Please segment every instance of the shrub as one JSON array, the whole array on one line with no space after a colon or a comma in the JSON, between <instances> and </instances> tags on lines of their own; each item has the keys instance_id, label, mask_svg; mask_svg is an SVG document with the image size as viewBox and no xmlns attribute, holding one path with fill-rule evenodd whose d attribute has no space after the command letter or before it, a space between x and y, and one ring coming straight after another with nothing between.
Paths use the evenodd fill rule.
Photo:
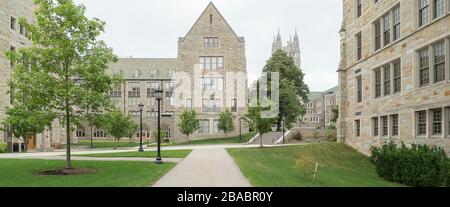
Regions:
<instances>
[{"instance_id":1,"label":"shrub","mask_svg":"<svg viewBox=\"0 0 450 207\"><path fill-rule=\"evenodd\" d=\"M318 132L314 132L313 134L313 138L318 139L320 137L320 133Z\"/></svg>"},{"instance_id":2,"label":"shrub","mask_svg":"<svg viewBox=\"0 0 450 207\"><path fill-rule=\"evenodd\" d=\"M294 130L292 133L292 137L294 140L298 140L299 141L303 140L303 136L301 132L298 130Z\"/></svg>"},{"instance_id":3,"label":"shrub","mask_svg":"<svg viewBox=\"0 0 450 207\"><path fill-rule=\"evenodd\" d=\"M312 158L311 156L306 155L304 156L303 156L296 161L296 168L299 173L300 173L301 177L308 179L312 179L312 176L313 178L316 163Z\"/></svg>"},{"instance_id":4,"label":"shrub","mask_svg":"<svg viewBox=\"0 0 450 207\"><path fill-rule=\"evenodd\" d=\"M0 142L0 153L4 153L7 152L7 147L6 143Z\"/></svg>"},{"instance_id":5,"label":"shrub","mask_svg":"<svg viewBox=\"0 0 450 207\"><path fill-rule=\"evenodd\" d=\"M336 130L331 129L327 129L326 132L326 136L329 141L336 141L337 139L337 134Z\"/></svg>"},{"instance_id":6,"label":"shrub","mask_svg":"<svg viewBox=\"0 0 450 207\"><path fill-rule=\"evenodd\" d=\"M399 148L395 143L391 142L380 147L372 147L372 152L371 159L375 166L378 175L390 181L397 182L412 186L425 187L449 186L450 172L450 161L445 152L442 148L430 147L426 145L413 145L409 148L403 143Z\"/></svg>"}]
</instances>

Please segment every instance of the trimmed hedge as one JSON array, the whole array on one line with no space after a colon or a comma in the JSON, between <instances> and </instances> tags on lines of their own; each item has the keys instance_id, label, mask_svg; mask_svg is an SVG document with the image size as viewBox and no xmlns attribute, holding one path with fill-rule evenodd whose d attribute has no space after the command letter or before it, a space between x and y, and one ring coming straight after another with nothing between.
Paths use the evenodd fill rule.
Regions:
<instances>
[{"instance_id":1,"label":"trimmed hedge","mask_svg":"<svg viewBox=\"0 0 450 207\"><path fill-rule=\"evenodd\" d=\"M0 153L3 153L7 152L7 144L2 142L0 142Z\"/></svg>"},{"instance_id":2,"label":"trimmed hedge","mask_svg":"<svg viewBox=\"0 0 450 207\"><path fill-rule=\"evenodd\" d=\"M380 147L372 147L372 151L371 160L374 164L377 172L379 176L384 178L389 181L396 182L412 186L423 187L450 187L450 160L442 148L430 147L426 145L414 145L408 147L403 143L399 148L395 143L391 142Z\"/></svg>"}]
</instances>

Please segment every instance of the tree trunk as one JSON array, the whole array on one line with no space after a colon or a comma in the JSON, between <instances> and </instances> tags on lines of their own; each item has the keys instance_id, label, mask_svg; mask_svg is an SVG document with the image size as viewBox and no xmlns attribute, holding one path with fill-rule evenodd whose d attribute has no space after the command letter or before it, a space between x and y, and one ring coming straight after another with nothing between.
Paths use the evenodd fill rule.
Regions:
<instances>
[{"instance_id":1,"label":"tree trunk","mask_svg":"<svg viewBox=\"0 0 450 207\"><path fill-rule=\"evenodd\" d=\"M187 135L187 141L189 141L189 135Z\"/></svg>"},{"instance_id":2,"label":"tree trunk","mask_svg":"<svg viewBox=\"0 0 450 207\"><path fill-rule=\"evenodd\" d=\"M282 118L280 115L277 120L277 131L281 131L281 128Z\"/></svg>"},{"instance_id":3,"label":"tree trunk","mask_svg":"<svg viewBox=\"0 0 450 207\"><path fill-rule=\"evenodd\" d=\"M261 133L260 135L260 148L264 147L263 146L263 137Z\"/></svg>"},{"instance_id":4,"label":"tree trunk","mask_svg":"<svg viewBox=\"0 0 450 207\"><path fill-rule=\"evenodd\" d=\"M66 107L66 143L66 169L73 169L71 159L71 144L70 127L70 113L68 109L67 108L69 107Z\"/></svg>"},{"instance_id":5,"label":"tree trunk","mask_svg":"<svg viewBox=\"0 0 450 207\"><path fill-rule=\"evenodd\" d=\"M91 124L90 129L90 134L91 146L90 146L92 150L93 146L93 128Z\"/></svg>"}]
</instances>

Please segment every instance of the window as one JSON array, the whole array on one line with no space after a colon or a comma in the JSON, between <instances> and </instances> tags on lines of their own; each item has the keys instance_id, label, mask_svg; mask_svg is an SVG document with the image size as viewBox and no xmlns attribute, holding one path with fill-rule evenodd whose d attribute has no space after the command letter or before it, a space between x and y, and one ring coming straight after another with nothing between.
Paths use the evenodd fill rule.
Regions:
<instances>
[{"instance_id":1,"label":"window","mask_svg":"<svg viewBox=\"0 0 450 207\"><path fill-rule=\"evenodd\" d=\"M420 27L428 23L429 13L428 8L429 10L429 0L419 0L419 27Z\"/></svg>"},{"instance_id":2,"label":"window","mask_svg":"<svg viewBox=\"0 0 450 207\"><path fill-rule=\"evenodd\" d=\"M218 48L219 46L219 38L217 37L205 37L204 40L204 47L207 48Z\"/></svg>"},{"instance_id":3,"label":"window","mask_svg":"<svg viewBox=\"0 0 450 207\"><path fill-rule=\"evenodd\" d=\"M186 106L185 104L186 109L191 110L192 110L192 99L186 99Z\"/></svg>"},{"instance_id":4,"label":"window","mask_svg":"<svg viewBox=\"0 0 450 207\"><path fill-rule=\"evenodd\" d=\"M19 24L19 32L21 35L25 35L25 28L23 24Z\"/></svg>"},{"instance_id":5,"label":"window","mask_svg":"<svg viewBox=\"0 0 450 207\"><path fill-rule=\"evenodd\" d=\"M382 116L384 117L381 117L382 130L380 131L382 131L381 135L386 137L387 136L388 136L389 129L388 124L388 117L386 116Z\"/></svg>"},{"instance_id":6,"label":"window","mask_svg":"<svg viewBox=\"0 0 450 207\"><path fill-rule=\"evenodd\" d=\"M419 51L419 85L421 86L425 86L429 84L429 52L428 48L426 48Z\"/></svg>"},{"instance_id":7,"label":"window","mask_svg":"<svg viewBox=\"0 0 450 207\"><path fill-rule=\"evenodd\" d=\"M396 7L393 11L393 18L394 22L393 31L393 39L394 41L400 38L401 34L400 28L400 7Z\"/></svg>"},{"instance_id":8,"label":"window","mask_svg":"<svg viewBox=\"0 0 450 207\"><path fill-rule=\"evenodd\" d=\"M417 135L421 136L425 136L427 132L427 112L425 111L418 111L416 117L417 115Z\"/></svg>"},{"instance_id":9,"label":"window","mask_svg":"<svg viewBox=\"0 0 450 207\"><path fill-rule=\"evenodd\" d=\"M375 31L375 51L379 50L381 47L381 24L379 20L378 20L374 23Z\"/></svg>"},{"instance_id":10,"label":"window","mask_svg":"<svg viewBox=\"0 0 450 207\"><path fill-rule=\"evenodd\" d=\"M15 30L16 30L16 25L17 19L16 18L11 16L10 19L10 29Z\"/></svg>"},{"instance_id":11,"label":"window","mask_svg":"<svg viewBox=\"0 0 450 207\"><path fill-rule=\"evenodd\" d=\"M445 40L434 45L433 49L434 51L434 82L440 82L445 80Z\"/></svg>"},{"instance_id":12,"label":"window","mask_svg":"<svg viewBox=\"0 0 450 207\"><path fill-rule=\"evenodd\" d=\"M360 120L355 120L355 135L356 137L360 137L361 135L361 125Z\"/></svg>"},{"instance_id":13,"label":"window","mask_svg":"<svg viewBox=\"0 0 450 207\"><path fill-rule=\"evenodd\" d=\"M206 91L212 91L223 90L223 78L201 78L200 83L201 84L200 86L201 90Z\"/></svg>"},{"instance_id":14,"label":"window","mask_svg":"<svg viewBox=\"0 0 450 207\"><path fill-rule=\"evenodd\" d=\"M10 50L11 52L15 52L16 48L14 46L10 46ZM10 61L10 65L11 69L14 68L14 63L11 59Z\"/></svg>"},{"instance_id":15,"label":"window","mask_svg":"<svg viewBox=\"0 0 450 207\"><path fill-rule=\"evenodd\" d=\"M399 134L399 119L398 115L391 115L391 122L392 136L398 136Z\"/></svg>"},{"instance_id":16,"label":"window","mask_svg":"<svg viewBox=\"0 0 450 207\"><path fill-rule=\"evenodd\" d=\"M202 110L202 112L220 112L221 110L221 103L220 99L213 99L215 100L207 99L203 99Z\"/></svg>"},{"instance_id":17,"label":"window","mask_svg":"<svg viewBox=\"0 0 450 207\"><path fill-rule=\"evenodd\" d=\"M151 111L147 111L147 117L153 118L157 118L158 116L158 112L153 110Z\"/></svg>"},{"instance_id":18,"label":"window","mask_svg":"<svg viewBox=\"0 0 450 207\"><path fill-rule=\"evenodd\" d=\"M117 85L114 85L110 91L110 97L113 98L121 98L122 96L122 89L120 84L115 84Z\"/></svg>"},{"instance_id":19,"label":"window","mask_svg":"<svg viewBox=\"0 0 450 207\"><path fill-rule=\"evenodd\" d=\"M237 99L235 98L234 97L231 101L231 112L237 112Z\"/></svg>"},{"instance_id":20,"label":"window","mask_svg":"<svg viewBox=\"0 0 450 207\"><path fill-rule=\"evenodd\" d=\"M356 35L357 51L357 60L361 60L362 56L362 38L361 33L359 33Z\"/></svg>"},{"instance_id":21,"label":"window","mask_svg":"<svg viewBox=\"0 0 450 207\"><path fill-rule=\"evenodd\" d=\"M384 78L384 96L390 95L391 91L391 84L390 79L391 81L391 76L390 72L391 72L390 68L390 64L386 64L388 65L383 66Z\"/></svg>"},{"instance_id":22,"label":"window","mask_svg":"<svg viewBox=\"0 0 450 207\"><path fill-rule=\"evenodd\" d=\"M98 129L94 131L93 136L93 137L98 138L102 138L106 137L106 132L105 134L103 130L98 130Z\"/></svg>"},{"instance_id":23,"label":"window","mask_svg":"<svg viewBox=\"0 0 450 207\"><path fill-rule=\"evenodd\" d=\"M76 132L76 137L79 138L84 138L85 136L85 130L83 129L77 129Z\"/></svg>"},{"instance_id":24,"label":"window","mask_svg":"<svg viewBox=\"0 0 450 207\"><path fill-rule=\"evenodd\" d=\"M360 17L362 14L362 0L356 0L357 4L355 5L357 6L356 9L356 13L357 17Z\"/></svg>"},{"instance_id":25,"label":"window","mask_svg":"<svg viewBox=\"0 0 450 207\"><path fill-rule=\"evenodd\" d=\"M132 82L134 83L129 83L129 89L128 94L129 92L128 97L131 98L139 98L140 96L140 90L139 83L137 82Z\"/></svg>"},{"instance_id":26,"label":"window","mask_svg":"<svg viewBox=\"0 0 450 207\"><path fill-rule=\"evenodd\" d=\"M220 130L219 131L218 123L219 125L219 120L213 120L213 133L221 133L224 131Z\"/></svg>"},{"instance_id":27,"label":"window","mask_svg":"<svg viewBox=\"0 0 450 207\"><path fill-rule=\"evenodd\" d=\"M361 75L356 77L357 87L357 102L360 103L362 102L362 77Z\"/></svg>"},{"instance_id":28,"label":"window","mask_svg":"<svg viewBox=\"0 0 450 207\"><path fill-rule=\"evenodd\" d=\"M213 14L210 14L210 24L214 23L213 22Z\"/></svg>"},{"instance_id":29,"label":"window","mask_svg":"<svg viewBox=\"0 0 450 207\"><path fill-rule=\"evenodd\" d=\"M141 74L141 71L137 69L133 70L131 73L131 77L134 78L139 78Z\"/></svg>"},{"instance_id":30,"label":"window","mask_svg":"<svg viewBox=\"0 0 450 207\"><path fill-rule=\"evenodd\" d=\"M223 69L223 57L220 56L216 57L208 56L210 57L200 57L200 66L202 70L219 70Z\"/></svg>"},{"instance_id":31,"label":"window","mask_svg":"<svg viewBox=\"0 0 450 207\"><path fill-rule=\"evenodd\" d=\"M198 133L209 133L209 120L200 120L199 123L200 121L200 126L198 130Z\"/></svg>"},{"instance_id":32,"label":"window","mask_svg":"<svg viewBox=\"0 0 450 207\"><path fill-rule=\"evenodd\" d=\"M434 1L433 6L433 19L437 18L443 15L444 13L444 0L432 0Z\"/></svg>"},{"instance_id":33,"label":"window","mask_svg":"<svg viewBox=\"0 0 450 207\"><path fill-rule=\"evenodd\" d=\"M374 117L373 119L372 117L373 134L374 137L378 137L379 135L379 119L378 117Z\"/></svg>"},{"instance_id":34,"label":"window","mask_svg":"<svg viewBox=\"0 0 450 207\"><path fill-rule=\"evenodd\" d=\"M432 135L441 135L442 133L442 117L443 119L442 113L442 109L433 109L435 110L431 110L432 120Z\"/></svg>"},{"instance_id":35,"label":"window","mask_svg":"<svg viewBox=\"0 0 450 207\"><path fill-rule=\"evenodd\" d=\"M159 82L148 82L147 85L147 98L152 98L156 97L155 89L156 90L161 89L160 84Z\"/></svg>"},{"instance_id":36,"label":"window","mask_svg":"<svg viewBox=\"0 0 450 207\"><path fill-rule=\"evenodd\" d=\"M384 28L383 32L384 42L384 46L388 45L390 42L390 25L391 27L390 20L390 14L383 16L383 22Z\"/></svg>"},{"instance_id":37,"label":"window","mask_svg":"<svg viewBox=\"0 0 450 207\"><path fill-rule=\"evenodd\" d=\"M450 137L450 107L448 107L447 109L446 107L447 115L447 120L446 118L447 122L447 135L449 135Z\"/></svg>"},{"instance_id":38,"label":"window","mask_svg":"<svg viewBox=\"0 0 450 207\"><path fill-rule=\"evenodd\" d=\"M175 89L175 83L173 82L166 82L165 85L164 89L167 91L169 91L173 92Z\"/></svg>"},{"instance_id":39,"label":"window","mask_svg":"<svg viewBox=\"0 0 450 207\"><path fill-rule=\"evenodd\" d=\"M379 67L377 70L376 68L374 72L375 74L375 98L377 98L381 97L381 70Z\"/></svg>"},{"instance_id":40,"label":"window","mask_svg":"<svg viewBox=\"0 0 450 207\"><path fill-rule=\"evenodd\" d=\"M393 63L394 76L393 79L394 82L393 85L394 87L393 92L395 93L399 93L401 90L401 61L399 60L395 61Z\"/></svg>"}]
</instances>

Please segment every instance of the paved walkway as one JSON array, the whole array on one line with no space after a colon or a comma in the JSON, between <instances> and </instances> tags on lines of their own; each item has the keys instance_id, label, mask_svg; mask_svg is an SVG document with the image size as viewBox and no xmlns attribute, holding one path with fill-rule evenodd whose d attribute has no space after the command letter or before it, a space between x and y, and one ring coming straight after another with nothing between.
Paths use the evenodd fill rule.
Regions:
<instances>
[{"instance_id":1,"label":"paved walkway","mask_svg":"<svg viewBox=\"0 0 450 207\"><path fill-rule=\"evenodd\" d=\"M251 187L251 185L243 175L240 170L231 157L224 148L217 148L215 149L196 149L187 157L159 180L153 187Z\"/></svg>"}]
</instances>

